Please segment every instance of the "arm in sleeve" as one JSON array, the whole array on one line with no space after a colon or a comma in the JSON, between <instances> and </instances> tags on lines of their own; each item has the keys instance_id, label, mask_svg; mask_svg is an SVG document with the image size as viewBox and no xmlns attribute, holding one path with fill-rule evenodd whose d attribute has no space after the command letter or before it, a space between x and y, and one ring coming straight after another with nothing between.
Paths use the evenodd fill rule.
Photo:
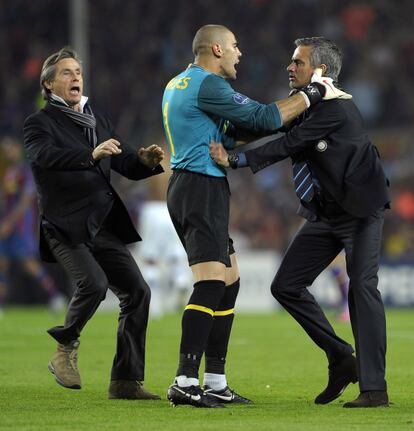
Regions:
<instances>
[{"instance_id":1,"label":"arm in sleeve","mask_svg":"<svg viewBox=\"0 0 414 431\"><path fill-rule=\"evenodd\" d=\"M57 146L53 135L48 126L46 121L44 121L38 116L31 116L24 122L24 144L29 160L35 164L45 169L54 170L82 170L89 169L95 165L92 156L92 149L88 149L83 145L79 145L79 148L66 148Z\"/></svg>"},{"instance_id":2,"label":"arm in sleeve","mask_svg":"<svg viewBox=\"0 0 414 431\"><path fill-rule=\"evenodd\" d=\"M234 125L227 121L229 124L223 137L222 142L223 145L226 150L233 150L237 147L244 145L257 140L269 134L264 133L254 133L244 128L234 126Z\"/></svg>"},{"instance_id":3,"label":"arm in sleeve","mask_svg":"<svg viewBox=\"0 0 414 431\"><path fill-rule=\"evenodd\" d=\"M122 150L122 153L111 158L111 168L120 174L131 180L137 180L144 179L157 174L165 172L160 164L152 169L143 164L140 159L136 151L134 152L128 145L123 142L121 146Z\"/></svg>"},{"instance_id":4,"label":"arm in sleeve","mask_svg":"<svg viewBox=\"0 0 414 431\"><path fill-rule=\"evenodd\" d=\"M226 80L216 75L212 74L205 78L200 87L198 98L198 107L205 112L216 115L227 120L231 121L234 125L248 129L254 132L273 132L282 126L282 120L277 105L273 103L266 105L250 99L248 97L234 91L234 90Z\"/></svg>"},{"instance_id":5,"label":"arm in sleeve","mask_svg":"<svg viewBox=\"0 0 414 431\"><path fill-rule=\"evenodd\" d=\"M115 156L111 156L111 168L120 174L131 180L140 180L164 172L163 167L159 165L152 169L143 164L140 159L136 150L134 151L116 132L113 125L109 119L101 117L100 119L108 130L110 130L110 136L122 143L121 144L122 153Z\"/></svg>"},{"instance_id":6,"label":"arm in sleeve","mask_svg":"<svg viewBox=\"0 0 414 431\"><path fill-rule=\"evenodd\" d=\"M245 152L246 158L251 169L254 173L270 165L289 157L295 156L306 150L318 140L328 137L330 133L339 128L343 123L345 119L345 115L341 107L337 105L336 101L321 102L312 109L308 117L304 119L302 123L294 127L284 135L261 146Z\"/></svg>"}]
</instances>

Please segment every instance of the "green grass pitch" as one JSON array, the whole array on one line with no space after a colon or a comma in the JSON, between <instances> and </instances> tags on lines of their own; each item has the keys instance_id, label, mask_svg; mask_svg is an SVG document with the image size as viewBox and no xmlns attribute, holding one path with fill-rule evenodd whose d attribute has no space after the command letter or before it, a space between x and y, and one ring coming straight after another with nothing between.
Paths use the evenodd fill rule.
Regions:
<instances>
[{"instance_id":1,"label":"green grass pitch","mask_svg":"<svg viewBox=\"0 0 414 431\"><path fill-rule=\"evenodd\" d=\"M98 312L88 324L82 334L79 355L79 365L83 386L82 390L68 390L57 385L47 369L47 364L55 348L54 342L44 331L49 327L63 322L63 316L53 316L43 309L8 309L0 321L0 430L129 430L186 431L213 430L234 431L301 430L307 431L342 430L414 430L414 310L388 310L387 318L388 330L387 378L391 403L390 408L374 409L342 409L343 402L354 399L358 394L358 385L351 385L339 399L326 406L315 406L313 399L324 387L327 381L327 366L325 357L290 316L283 312L261 315L240 314L236 316L228 360L227 373L230 385L242 394L254 400L253 406L228 406L224 409L197 409L186 406L171 407L165 396L167 387L171 383L176 370L180 329L180 316L172 315L150 321L147 342L146 388L162 395L163 401L141 401L107 400L107 392L111 363L114 350L117 317L114 312ZM349 324L333 323L339 335L352 340Z\"/></svg>"}]
</instances>

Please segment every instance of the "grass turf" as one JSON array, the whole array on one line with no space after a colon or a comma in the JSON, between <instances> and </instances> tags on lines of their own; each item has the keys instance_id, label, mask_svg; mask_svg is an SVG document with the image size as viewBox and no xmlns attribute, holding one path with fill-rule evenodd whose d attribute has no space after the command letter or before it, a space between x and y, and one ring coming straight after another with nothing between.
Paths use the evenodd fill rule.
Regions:
<instances>
[{"instance_id":1,"label":"grass turf","mask_svg":"<svg viewBox=\"0 0 414 431\"><path fill-rule=\"evenodd\" d=\"M197 409L186 406L171 407L165 397L166 390L173 378L176 368L180 330L180 316L167 316L149 323L147 347L146 388L162 395L163 401L141 401L107 400L107 389L112 358L115 348L116 314L112 312L98 312L82 332L79 360L83 389L79 391L65 389L56 384L47 369L47 364L55 348L54 342L45 332L46 328L63 322L63 316L52 317L45 309L8 309L0 322L0 429L19 430L143 430L147 431L194 430L257 430L318 430L414 430L414 310L388 310L388 341L387 374L391 407L379 409L342 409L342 403L358 396L358 385L349 386L342 397L327 406L318 406L313 403L314 396L323 389L327 381L326 358L290 316L283 312L267 315L238 315L235 322L229 355L227 375L230 383L237 391L255 401L253 406L228 406L224 409ZM334 324L339 335L352 341L349 324Z\"/></svg>"}]
</instances>

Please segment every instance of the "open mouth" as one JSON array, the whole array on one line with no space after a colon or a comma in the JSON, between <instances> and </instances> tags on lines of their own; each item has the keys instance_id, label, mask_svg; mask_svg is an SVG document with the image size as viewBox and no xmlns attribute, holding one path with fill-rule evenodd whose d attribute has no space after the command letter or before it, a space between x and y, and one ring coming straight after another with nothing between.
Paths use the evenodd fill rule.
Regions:
<instances>
[{"instance_id":1,"label":"open mouth","mask_svg":"<svg viewBox=\"0 0 414 431\"><path fill-rule=\"evenodd\" d=\"M70 88L70 94L76 96L80 94L80 87L78 86L74 86Z\"/></svg>"}]
</instances>

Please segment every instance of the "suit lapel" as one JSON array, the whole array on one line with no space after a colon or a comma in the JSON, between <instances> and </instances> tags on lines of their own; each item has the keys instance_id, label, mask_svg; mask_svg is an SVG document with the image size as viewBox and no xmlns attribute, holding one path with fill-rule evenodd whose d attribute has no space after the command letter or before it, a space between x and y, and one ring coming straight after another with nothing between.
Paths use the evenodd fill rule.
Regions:
<instances>
[{"instance_id":1,"label":"suit lapel","mask_svg":"<svg viewBox=\"0 0 414 431\"><path fill-rule=\"evenodd\" d=\"M74 142L79 142L90 148L92 147L84 134L83 135L82 129L73 122L70 118L57 108L49 104L47 104L43 109L55 122L62 130L63 135L69 135L73 138ZM109 183L110 163L110 158L105 158L97 165L98 169ZM97 122L96 132L97 134L97 143L100 144L99 122Z\"/></svg>"},{"instance_id":2,"label":"suit lapel","mask_svg":"<svg viewBox=\"0 0 414 431\"><path fill-rule=\"evenodd\" d=\"M63 134L69 134L77 142L79 142L90 148L91 146L85 135L82 131L81 127L77 126L67 115L57 108L48 103L44 108L44 110L57 124L60 127L64 130Z\"/></svg>"}]
</instances>

